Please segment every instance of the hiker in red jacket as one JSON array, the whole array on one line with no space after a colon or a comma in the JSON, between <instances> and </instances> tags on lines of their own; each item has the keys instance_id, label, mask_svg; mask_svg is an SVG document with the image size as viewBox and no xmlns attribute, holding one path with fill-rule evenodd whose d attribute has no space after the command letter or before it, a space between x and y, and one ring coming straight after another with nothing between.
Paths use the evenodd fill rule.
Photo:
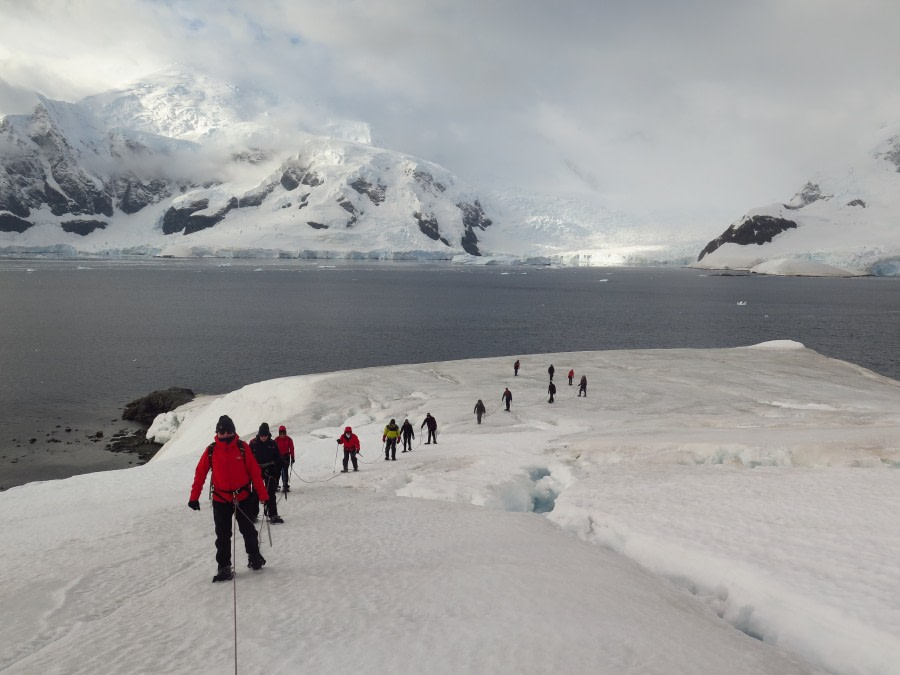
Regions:
<instances>
[{"instance_id":1,"label":"hiker in red jacket","mask_svg":"<svg viewBox=\"0 0 900 675\"><path fill-rule=\"evenodd\" d=\"M337 439L337 443L343 446L344 454L342 463L343 467L342 472L348 472L348 460L352 462L354 471L358 471L357 455L360 451L360 443L358 437L352 433L352 428L347 426L342 436Z\"/></svg>"},{"instance_id":2,"label":"hiker in red jacket","mask_svg":"<svg viewBox=\"0 0 900 675\"><path fill-rule=\"evenodd\" d=\"M279 426L278 436L274 437L277 444L281 455L282 465L282 492L290 492L289 481L289 475L290 467L295 463L295 454L293 440L287 435L285 425Z\"/></svg>"},{"instance_id":3,"label":"hiker in red jacket","mask_svg":"<svg viewBox=\"0 0 900 675\"><path fill-rule=\"evenodd\" d=\"M575 374L574 369L570 369L568 373L568 382L569 386L573 386L573 381Z\"/></svg>"},{"instance_id":4,"label":"hiker in red jacket","mask_svg":"<svg viewBox=\"0 0 900 675\"><path fill-rule=\"evenodd\" d=\"M236 436L234 422L226 415L222 415L217 423L215 439L202 454L196 468L188 506L194 510L200 511L199 498L208 473L212 472L211 484L212 502L216 539L216 560L219 568L213 582L231 580L234 575L231 558L232 519L236 519L243 538L250 568L256 570L261 569L266 562L259 550L258 535L253 522L247 515L251 500L261 499L267 501L269 496L258 465L249 447Z\"/></svg>"}]
</instances>

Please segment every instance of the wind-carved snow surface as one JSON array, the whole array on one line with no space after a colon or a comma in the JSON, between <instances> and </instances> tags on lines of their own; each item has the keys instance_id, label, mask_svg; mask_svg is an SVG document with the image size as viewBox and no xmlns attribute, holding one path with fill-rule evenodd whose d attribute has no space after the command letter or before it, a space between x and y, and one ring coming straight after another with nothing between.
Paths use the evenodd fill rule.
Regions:
<instances>
[{"instance_id":1,"label":"wind-carved snow surface","mask_svg":"<svg viewBox=\"0 0 900 675\"><path fill-rule=\"evenodd\" d=\"M196 402L158 419L150 433L169 441L147 466L17 487L0 494L4 546L0 550L0 603L9 620L0 625L0 668L10 672L221 672L233 669L235 596L239 672L634 673L900 673L900 534L895 506L900 482L900 383L806 349L794 341L779 341L750 348L589 352L518 356L523 368L513 377L515 357L384 367L271 380ZM230 414L247 440L261 423L285 424L298 449L291 492L278 506L286 522L263 535L266 569L251 573L238 543L236 586L208 583L215 569L211 512L205 494L199 514L185 507L194 469L220 415ZM385 462L380 438L385 424L408 417L417 431L412 452ZM361 471L341 475L334 439L348 423L362 439ZM557 402L547 404L547 365L588 377L586 399L559 377ZM438 445L424 445L420 425L429 411L439 423ZM513 393L512 412L503 411L499 397L507 385ZM477 426L472 407L480 397L489 413Z\"/></svg>"}]
</instances>

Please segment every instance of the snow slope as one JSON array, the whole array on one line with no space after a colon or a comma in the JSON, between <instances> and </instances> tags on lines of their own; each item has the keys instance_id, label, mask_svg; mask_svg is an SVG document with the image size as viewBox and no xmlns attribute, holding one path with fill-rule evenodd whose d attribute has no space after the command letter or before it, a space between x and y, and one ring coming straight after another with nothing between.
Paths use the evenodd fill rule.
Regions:
<instances>
[{"instance_id":1,"label":"snow slope","mask_svg":"<svg viewBox=\"0 0 900 675\"><path fill-rule=\"evenodd\" d=\"M900 672L899 533L894 505L900 481L900 384L785 341L754 348L593 352L522 356L520 376L512 377L512 357L376 368L263 381L159 417L151 432L169 441L153 461L142 467L22 486L0 494L5 545L0 552L0 604L10 620L0 625L0 667L10 672L126 672L220 672L233 669L235 625L239 672L436 672L699 673ZM264 421L286 424L298 450L292 493L278 505L286 523L272 528L273 548L263 535L267 568L256 574L239 565L235 585L208 583L215 569L210 507L204 499L200 514L185 507L194 467L219 415L230 414L245 439ZM427 411L439 420L438 445L421 444L391 463L381 457L381 432L388 420L409 417L417 429ZM359 473L335 473L335 438L347 423L361 436L364 462ZM560 377L557 403L546 403L546 368L552 362L559 374L571 367L588 378L588 398L578 398ZM480 427L471 411L480 397L489 413ZM512 413L499 409L504 385L513 391Z\"/></svg>"},{"instance_id":2,"label":"snow slope","mask_svg":"<svg viewBox=\"0 0 900 675\"><path fill-rule=\"evenodd\" d=\"M882 131L883 136L873 149L843 169L823 172L811 180L787 203L778 203L752 210L704 248L695 267L708 268L747 269L761 273L829 276L871 274L896 277L900 271L900 136L895 131Z\"/></svg>"}]
</instances>

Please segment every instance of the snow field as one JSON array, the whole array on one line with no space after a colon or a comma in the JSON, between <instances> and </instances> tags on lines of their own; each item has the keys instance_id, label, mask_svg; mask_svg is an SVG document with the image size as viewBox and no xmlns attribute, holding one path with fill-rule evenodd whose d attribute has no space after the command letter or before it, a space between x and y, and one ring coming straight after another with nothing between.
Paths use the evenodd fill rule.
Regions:
<instances>
[{"instance_id":1,"label":"snow field","mask_svg":"<svg viewBox=\"0 0 900 675\"><path fill-rule=\"evenodd\" d=\"M894 592L900 582L900 528L893 513L899 483L900 384L789 343L767 343L766 349L622 351L524 356L519 377L512 377L513 357L377 368L272 380L197 402L156 421L170 440L150 465L15 488L0 495L5 545L0 553L0 607L17 618L0 626L0 668L15 672L89 672L115 665L124 672L217 672L233 668L232 587L208 582L215 570L211 510L204 498L199 515L185 508L194 468L220 414L230 414L246 440L262 421L287 425L298 451L293 490L278 506L287 523L272 528L274 548L263 538L268 565L260 574L247 571L240 541L236 560L240 672L472 672L673 673L900 672L900 606ZM385 463L380 440L385 423L407 417L417 429L414 450ZM336 437L347 423L362 438L361 472L334 474ZM557 404L546 404L547 367L588 375L588 399L557 377ZM438 445L423 445L419 427L427 411L439 422ZM471 410L480 397L490 413L479 427ZM499 406L504 385L515 395L510 414Z\"/></svg>"}]
</instances>

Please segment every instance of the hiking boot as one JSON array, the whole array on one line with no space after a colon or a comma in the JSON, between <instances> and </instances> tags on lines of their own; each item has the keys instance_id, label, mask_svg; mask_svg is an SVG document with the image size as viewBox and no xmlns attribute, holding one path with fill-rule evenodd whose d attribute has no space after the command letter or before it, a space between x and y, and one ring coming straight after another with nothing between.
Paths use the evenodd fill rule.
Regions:
<instances>
[{"instance_id":1,"label":"hiking boot","mask_svg":"<svg viewBox=\"0 0 900 675\"><path fill-rule=\"evenodd\" d=\"M282 492L290 492L291 490L289 485L285 485L287 486L284 486Z\"/></svg>"},{"instance_id":2,"label":"hiking boot","mask_svg":"<svg viewBox=\"0 0 900 675\"><path fill-rule=\"evenodd\" d=\"M353 471L356 472L360 470L358 468L354 468Z\"/></svg>"},{"instance_id":3,"label":"hiking boot","mask_svg":"<svg viewBox=\"0 0 900 675\"><path fill-rule=\"evenodd\" d=\"M344 473L348 472L348 469L344 468L346 469L342 469L341 472Z\"/></svg>"},{"instance_id":4,"label":"hiking boot","mask_svg":"<svg viewBox=\"0 0 900 675\"><path fill-rule=\"evenodd\" d=\"M233 568L230 565L228 566L219 567L216 575L213 577L212 582L222 582L232 580L234 577Z\"/></svg>"},{"instance_id":5,"label":"hiking boot","mask_svg":"<svg viewBox=\"0 0 900 675\"><path fill-rule=\"evenodd\" d=\"M274 524L279 524L284 523L284 521L280 516L276 515L275 515L270 518L270 522Z\"/></svg>"},{"instance_id":6,"label":"hiking boot","mask_svg":"<svg viewBox=\"0 0 900 675\"><path fill-rule=\"evenodd\" d=\"M254 571L259 570L266 564L266 561L261 555L257 558L251 558L248 563L248 567Z\"/></svg>"}]
</instances>

